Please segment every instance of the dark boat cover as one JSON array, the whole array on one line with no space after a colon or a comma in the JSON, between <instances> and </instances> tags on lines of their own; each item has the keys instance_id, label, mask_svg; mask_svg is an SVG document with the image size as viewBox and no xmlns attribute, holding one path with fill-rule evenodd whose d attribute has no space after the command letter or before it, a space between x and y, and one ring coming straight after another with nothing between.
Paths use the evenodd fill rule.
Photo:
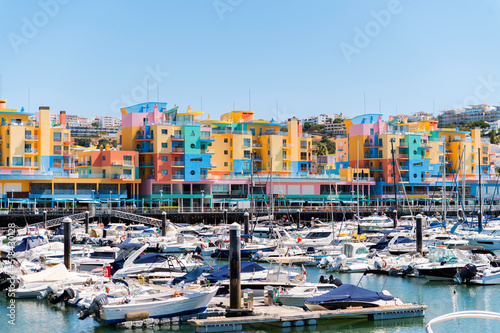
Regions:
<instances>
[{"instance_id":1,"label":"dark boat cover","mask_svg":"<svg viewBox=\"0 0 500 333\"><path fill-rule=\"evenodd\" d=\"M369 250L375 249L378 250L382 250L386 248L391 240L385 239L385 238L381 240L376 244L369 247ZM411 239L404 237L398 237L395 242L394 244L406 244L415 243L415 241Z\"/></svg>"},{"instance_id":2,"label":"dark boat cover","mask_svg":"<svg viewBox=\"0 0 500 333\"><path fill-rule=\"evenodd\" d=\"M204 268L200 267L199 267L180 277L177 277L173 279L172 284L175 285L181 283L183 280L185 283L194 282L195 282L200 275L204 272Z\"/></svg>"},{"instance_id":3,"label":"dark boat cover","mask_svg":"<svg viewBox=\"0 0 500 333\"><path fill-rule=\"evenodd\" d=\"M337 288L322 295L309 298L305 301L306 303L313 304L329 303L340 302L352 301L363 302L372 302L376 301L381 300L389 301L395 299L391 296L385 295L381 293L369 290L350 284L343 284Z\"/></svg>"},{"instance_id":4,"label":"dark boat cover","mask_svg":"<svg viewBox=\"0 0 500 333\"><path fill-rule=\"evenodd\" d=\"M207 276L205 277L212 283L219 281L229 279L229 265L224 265L218 270L214 272ZM265 270L265 268L253 262L241 262L241 273L248 273L260 271Z\"/></svg>"},{"instance_id":5,"label":"dark boat cover","mask_svg":"<svg viewBox=\"0 0 500 333\"><path fill-rule=\"evenodd\" d=\"M134 260L134 264L146 264L159 263L167 261L167 257L164 256L160 254L154 253L147 253L141 255L136 259Z\"/></svg>"},{"instance_id":6,"label":"dark boat cover","mask_svg":"<svg viewBox=\"0 0 500 333\"><path fill-rule=\"evenodd\" d=\"M48 244L47 240L44 237L40 236L30 236L23 238L21 242L17 245L14 247L13 251L16 252L28 251L36 247L41 245Z\"/></svg>"}]
</instances>

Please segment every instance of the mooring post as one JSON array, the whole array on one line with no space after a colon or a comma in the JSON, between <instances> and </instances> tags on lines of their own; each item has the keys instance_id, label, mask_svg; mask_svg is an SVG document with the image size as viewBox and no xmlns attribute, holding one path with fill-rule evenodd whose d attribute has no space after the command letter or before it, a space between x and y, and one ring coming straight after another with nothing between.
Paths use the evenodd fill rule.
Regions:
<instances>
[{"instance_id":1,"label":"mooring post","mask_svg":"<svg viewBox=\"0 0 500 333\"><path fill-rule=\"evenodd\" d=\"M67 269L70 270L71 268L71 226L72 222L71 218L67 217L63 219L64 233L64 263Z\"/></svg>"},{"instance_id":2,"label":"mooring post","mask_svg":"<svg viewBox=\"0 0 500 333\"><path fill-rule=\"evenodd\" d=\"M85 214L85 233L88 234L89 232L89 211L86 211Z\"/></svg>"},{"instance_id":3,"label":"mooring post","mask_svg":"<svg viewBox=\"0 0 500 333\"><path fill-rule=\"evenodd\" d=\"M164 210L162 213L162 218L161 231L161 235L162 237L166 237L166 228L167 214Z\"/></svg>"},{"instance_id":4,"label":"mooring post","mask_svg":"<svg viewBox=\"0 0 500 333\"><path fill-rule=\"evenodd\" d=\"M394 215L393 220L393 227L396 228L397 228L397 221L398 215L397 217L398 211L395 209L393 212Z\"/></svg>"},{"instance_id":5,"label":"mooring post","mask_svg":"<svg viewBox=\"0 0 500 333\"><path fill-rule=\"evenodd\" d=\"M241 309L241 286L240 275L241 269L240 236L241 229L239 223L234 223L230 225L230 242L229 265L230 287L229 291L230 293L230 309Z\"/></svg>"},{"instance_id":6,"label":"mooring post","mask_svg":"<svg viewBox=\"0 0 500 333\"><path fill-rule=\"evenodd\" d=\"M227 220L228 216L228 213L226 209L224 209L223 214L223 218L224 224L227 224L228 222L228 218Z\"/></svg>"},{"instance_id":7,"label":"mooring post","mask_svg":"<svg viewBox=\"0 0 500 333\"><path fill-rule=\"evenodd\" d=\"M423 247L422 228L423 216L420 214L419 213L416 217L416 251L422 255L423 255Z\"/></svg>"},{"instance_id":8,"label":"mooring post","mask_svg":"<svg viewBox=\"0 0 500 333\"><path fill-rule=\"evenodd\" d=\"M45 209L43 212L43 220L44 224L42 225L44 225L44 229L47 230L47 212Z\"/></svg>"},{"instance_id":9,"label":"mooring post","mask_svg":"<svg viewBox=\"0 0 500 333\"><path fill-rule=\"evenodd\" d=\"M300 229L300 210L298 209L297 208L296 215L297 229Z\"/></svg>"},{"instance_id":10,"label":"mooring post","mask_svg":"<svg viewBox=\"0 0 500 333\"><path fill-rule=\"evenodd\" d=\"M249 240L249 214L250 213L246 212L244 214L244 232L246 237L245 238L245 242L248 242Z\"/></svg>"}]
</instances>

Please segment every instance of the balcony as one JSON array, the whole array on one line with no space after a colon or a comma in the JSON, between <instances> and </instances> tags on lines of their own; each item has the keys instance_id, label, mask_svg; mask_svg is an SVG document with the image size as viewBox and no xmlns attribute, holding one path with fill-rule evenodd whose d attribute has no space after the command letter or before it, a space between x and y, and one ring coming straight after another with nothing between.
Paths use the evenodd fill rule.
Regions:
<instances>
[{"instance_id":1,"label":"balcony","mask_svg":"<svg viewBox=\"0 0 500 333\"><path fill-rule=\"evenodd\" d=\"M262 160L262 156L260 155L253 155L253 160L255 161L259 160L260 162Z\"/></svg>"},{"instance_id":2,"label":"balcony","mask_svg":"<svg viewBox=\"0 0 500 333\"><path fill-rule=\"evenodd\" d=\"M283 160L291 160L292 158L292 156L290 155L283 155L282 158L283 156Z\"/></svg>"},{"instance_id":3,"label":"balcony","mask_svg":"<svg viewBox=\"0 0 500 333\"><path fill-rule=\"evenodd\" d=\"M25 154L38 154L38 149L34 148L25 148ZM59 153L60 155L60 150ZM55 150L54 152L56 152Z\"/></svg>"},{"instance_id":4,"label":"balcony","mask_svg":"<svg viewBox=\"0 0 500 333\"><path fill-rule=\"evenodd\" d=\"M184 148L172 148L172 153L184 153Z\"/></svg>"},{"instance_id":5,"label":"balcony","mask_svg":"<svg viewBox=\"0 0 500 333\"><path fill-rule=\"evenodd\" d=\"M184 161L172 161L172 164L170 165L177 167L183 167L184 165Z\"/></svg>"},{"instance_id":6,"label":"balcony","mask_svg":"<svg viewBox=\"0 0 500 333\"><path fill-rule=\"evenodd\" d=\"M285 143L287 144L283 144L283 148L288 149L294 148L293 147L293 145L289 143Z\"/></svg>"},{"instance_id":7,"label":"balcony","mask_svg":"<svg viewBox=\"0 0 500 333\"><path fill-rule=\"evenodd\" d=\"M173 134L172 136L171 134L171 139L174 140L184 140L183 136L181 135L183 134Z\"/></svg>"},{"instance_id":8,"label":"balcony","mask_svg":"<svg viewBox=\"0 0 500 333\"><path fill-rule=\"evenodd\" d=\"M55 155L61 155L62 154L62 150L54 150L53 153Z\"/></svg>"},{"instance_id":9,"label":"balcony","mask_svg":"<svg viewBox=\"0 0 500 333\"><path fill-rule=\"evenodd\" d=\"M63 151L63 156L72 156L72 152L70 150L66 149Z\"/></svg>"},{"instance_id":10,"label":"balcony","mask_svg":"<svg viewBox=\"0 0 500 333\"><path fill-rule=\"evenodd\" d=\"M399 170L402 171L408 171L409 169L409 165L399 165Z\"/></svg>"},{"instance_id":11,"label":"balcony","mask_svg":"<svg viewBox=\"0 0 500 333\"><path fill-rule=\"evenodd\" d=\"M185 177L181 174L173 174L172 177L172 179L179 180L183 180L184 178Z\"/></svg>"},{"instance_id":12,"label":"balcony","mask_svg":"<svg viewBox=\"0 0 500 333\"><path fill-rule=\"evenodd\" d=\"M60 137L54 137L53 140L55 142L62 142L62 138Z\"/></svg>"},{"instance_id":13,"label":"balcony","mask_svg":"<svg viewBox=\"0 0 500 333\"><path fill-rule=\"evenodd\" d=\"M139 162L139 167L154 167L154 162L152 161L148 161L150 162Z\"/></svg>"},{"instance_id":14,"label":"balcony","mask_svg":"<svg viewBox=\"0 0 500 333\"><path fill-rule=\"evenodd\" d=\"M203 141L214 141L212 137L210 132L201 132L200 136L200 140Z\"/></svg>"},{"instance_id":15,"label":"balcony","mask_svg":"<svg viewBox=\"0 0 500 333\"><path fill-rule=\"evenodd\" d=\"M38 166L38 162L35 162L25 161L24 164L25 167L30 167L37 168Z\"/></svg>"},{"instance_id":16,"label":"balcony","mask_svg":"<svg viewBox=\"0 0 500 333\"><path fill-rule=\"evenodd\" d=\"M36 141L38 140L38 136L36 135L25 135L25 140L28 141ZM0 139L1 141L1 137Z\"/></svg>"},{"instance_id":17,"label":"balcony","mask_svg":"<svg viewBox=\"0 0 500 333\"><path fill-rule=\"evenodd\" d=\"M153 138L154 137L150 134L137 134L135 138L136 141L145 140L152 140Z\"/></svg>"},{"instance_id":18,"label":"balcony","mask_svg":"<svg viewBox=\"0 0 500 333\"><path fill-rule=\"evenodd\" d=\"M77 166L91 166L91 162L89 161L85 162L77 162L76 161L75 166L79 167Z\"/></svg>"},{"instance_id":19,"label":"balcony","mask_svg":"<svg viewBox=\"0 0 500 333\"><path fill-rule=\"evenodd\" d=\"M128 160L124 160L122 161L114 161L110 164L113 166L134 166L133 162L130 160L126 161Z\"/></svg>"},{"instance_id":20,"label":"balcony","mask_svg":"<svg viewBox=\"0 0 500 333\"><path fill-rule=\"evenodd\" d=\"M397 158L402 159L408 159L409 157L409 155L407 154L399 154L399 157Z\"/></svg>"},{"instance_id":21,"label":"balcony","mask_svg":"<svg viewBox=\"0 0 500 333\"><path fill-rule=\"evenodd\" d=\"M364 146L366 148L380 148L383 146L373 143L365 143Z\"/></svg>"},{"instance_id":22,"label":"balcony","mask_svg":"<svg viewBox=\"0 0 500 333\"><path fill-rule=\"evenodd\" d=\"M111 179L126 180L132 180L133 178L131 174L112 174L111 177Z\"/></svg>"},{"instance_id":23,"label":"balcony","mask_svg":"<svg viewBox=\"0 0 500 333\"><path fill-rule=\"evenodd\" d=\"M214 151L213 150L205 149L201 149L201 153L212 154L214 154Z\"/></svg>"},{"instance_id":24,"label":"balcony","mask_svg":"<svg viewBox=\"0 0 500 333\"><path fill-rule=\"evenodd\" d=\"M252 147L255 148L262 148L262 144L258 143L252 143Z\"/></svg>"},{"instance_id":25,"label":"balcony","mask_svg":"<svg viewBox=\"0 0 500 333\"><path fill-rule=\"evenodd\" d=\"M300 149L303 150L307 149L307 145L300 145Z\"/></svg>"}]
</instances>

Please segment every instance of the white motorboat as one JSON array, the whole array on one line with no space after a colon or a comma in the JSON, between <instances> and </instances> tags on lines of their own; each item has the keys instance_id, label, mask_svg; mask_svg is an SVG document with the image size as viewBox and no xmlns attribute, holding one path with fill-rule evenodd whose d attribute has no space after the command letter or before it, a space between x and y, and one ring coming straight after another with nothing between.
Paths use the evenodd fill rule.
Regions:
<instances>
[{"instance_id":1,"label":"white motorboat","mask_svg":"<svg viewBox=\"0 0 500 333\"><path fill-rule=\"evenodd\" d=\"M193 289L186 288L182 289L173 289L170 291L147 295L140 295L127 298L117 299L111 300L104 295L104 297L96 298L88 309L80 313L80 319L84 319L93 313L94 319L103 324L114 324L126 321L130 318L163 318L203 312L217 292L218 286L212 287Z\"/></svg>"},{"instance_id":2,"label":"white motorboat","mask_svg":"<svg viewBox=\"0 0 500 333\"><path fill-rule=\"evenodd\" d=\"M305 307L305 300L312 297L321 295L334 289L338 286L334 284L320 284L307 283L292 288L288 290L281 290L278 296L279 301L286 306Z\"/></svg>"}]
</instances>

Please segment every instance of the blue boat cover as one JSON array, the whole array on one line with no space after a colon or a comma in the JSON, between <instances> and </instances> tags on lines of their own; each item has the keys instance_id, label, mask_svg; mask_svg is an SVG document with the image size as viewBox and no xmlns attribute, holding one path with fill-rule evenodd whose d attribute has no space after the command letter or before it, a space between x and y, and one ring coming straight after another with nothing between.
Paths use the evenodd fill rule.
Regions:
<instances>
[{"instance_id":1,"label":"blue boat cover","mask_svg":"<svg viewBox=\"0 0 500 333\"><path fill-rule=\"evenodd\" d=\"M204 268L200 267L199 267L180 277L177 277L173 279L172 284L174 285L178 284L183 281L186 283L193 282L195 282L200 275L204 272Z\"/></svg>"},{"instance_id":2,"label":"blue boat cover","mask_svg":"<svg viewBox=\"0 0 500 333\"><path fill-rule=\"evenodd\" d=\"M142 255L140 255L135 261L134 259L134 264L142 264L159 263L167 261L166 257L160 254L154 253L147 253Z\"/></svg>"},{"instance_id":3,"label":"blue boat cover","mask_svg":"<svg viewBox=\"0 0 500 333\"><path fill-rule=\"evenodd\" d=\"M23 238L19 244L14 247L13 251L16 252L28 251L38 246L43 245L48 243L46 239L44 237L40 236L29 236L24 238Z\"/></svg>"},{"instance_id":4,"label":"blue boat cover","mask_svg":"<svg viewBox=\"0 0 500 333\"><path fill-rule=\"evenodd\" d=\"M225 280L229 279L229 265L224 265L218 270L214 272L207 276L205 277L213 283L218 281ZM265 270L265 268L253 262L241 262L241 273L248 273L260 271Z\"/></svg>"},{"instance_id":5,"label":"blue boat cover","mask_svg":"<svg viewBox=\"0 0 500 333\"><path fill-rule=\"evenodd\" d=\"M362 288L351 284L343 284L335 289L322 295L309 298L304 302L311 304L329 303L350 301L371 302L382 300L388 301L395 299L391 296L385 295L381 293Z\"/></svg>"},{"instance_id":6,"label":"blue boat cover","mask_svg":"<svg viewBox=\"0 0 500 333\"><path fill-rule=\"evenodd\" d=\"M375 249L377 250L381 250L385 249L388 245L390 241L391 240L383 239L376 244L369 247L369 250ZM404 244L415 243L415 241L411 239L404 237L398 237L395 242L394 244Z\"/></svg>"}]
</instances>

